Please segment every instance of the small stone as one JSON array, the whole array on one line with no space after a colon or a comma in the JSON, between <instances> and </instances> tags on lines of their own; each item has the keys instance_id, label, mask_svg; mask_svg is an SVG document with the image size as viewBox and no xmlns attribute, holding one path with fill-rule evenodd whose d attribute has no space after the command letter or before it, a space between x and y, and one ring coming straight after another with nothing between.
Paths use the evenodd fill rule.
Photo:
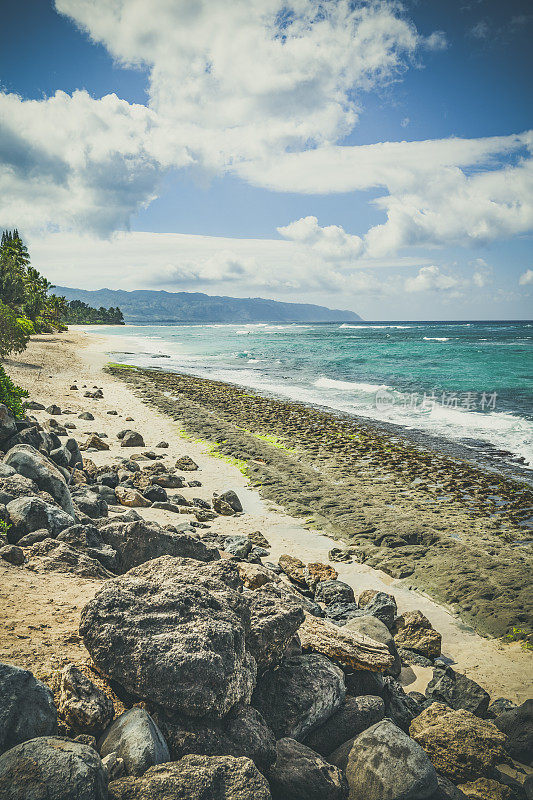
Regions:
<instances>
[{"instance_id":1,"label":"small stone","mask_svg":"<svg viewBox=\"0 0 533 800\"><path fill-rule=\"evenodd\" d=\"M140 433L136 431L126 431L121 438L121 447L144 447L145 445L144 439Z\"/></svg>"},{"instance_id":2,"label":"small stone","mask_svg":"<svg viewBox=\"0 0 533 800\"><path fill-rule=\"evenodd\" d=\"M283 572L294 582L300 586L306 587L306 582L304 573L305 565L300 559L283 553L278 559L278 563Z\"/></svg>"},{"instance_id":3,"label":"small stone","mask_svg":"<svg viewBox=\"0 0 533 800\"><path fill-rule=\"evenodd\" d=\"M169 447L169 443L165 441L161 441L156 445L156 449L165 449Z\"/></svg>"},{"instance_id":4,"label":"small stone","mask_svg":"<svg viewBox=\"0 0 533 800\"><path fill-rule=\"evenodd\" d=\"M88 437L86 441L80 448L80 450L86 450L90 448L101 451L106 451L110 449L109 445L103 441L101 437L95 434L93 434Z\"/></svg>"},{"instance_id":5,"label":"small stone","mask_svg":"<svg viewBox=\"0 0 533 800\"><path fill-rule=\"evenodd\" d=\"M78 419L89 421L93 421L94 417L92 413L90 412L83 412L78 415Z\"/></svg>"},{"instance_id":6,"label":"small stone","mask_svg":"<svg viewBox=\"0 0 533 800\"><path fill-rule=\"evenodd\" d=\"M51 415L61 415L61 409L58 405L53 404L46 408L46 412Z\"/></svg>"},{"instance_id":7,"label":"small stone","mask_svg":"<svg viewBox=\"0 0 533 800\"><path fill-rule=\"evenodd\" d=\"M183 456L178 458L175 464L176 468L182 471L194 471L199 469L198 465L194 462L192 458L188 456Z\"/></svg>"},{"instance_id":8,"label":"small stone","mask_svg":"<svg viewBox=\"0 0 533 800\"><path fill-rule=\"evenodd\" d=\"M124 760L116 755L115 753L111 753L103 758L102 759L102 764L108 778L108 781L116 780L122 777L125 773L125 767Z\"/></svg>"},{"instance_id":9,"label":"small stone","mask_svg":"<svg viewBox=\"0 0 533 800\"><path fill-rule=\"evenodd\" d=\"M108 726L114 717L114 707L110 698L73 664L64 667L61 673L59 694L58 711L60 717L74 730L78 732L93 735L98 734Z\"/></svg>"},{"instance_id":10,"label":"small stone","mask_svg":"<svg viewBox=\"0 0 533 800\"><path fill-rule=\"evenodd\" d=\"M315 601L328 605L332 603L345 602L351 603L355 601L354 593L352 587L342 581L336 580L326 580L318 583L315 594Z\"/></svg>"},{"instance_id":11,"label":"small stone","mask_svg":"<svg viewBox=\"0 0 533 800\"><path fill-rule=\"evenodd\" d=\"M317 562L307 564L304 570L304 578L307 585L313 592L315 590L319 582L334 580L338 577L337 571L329 565Z\"/></svg>"},{"instance_id":12,"label":"small stone","mask_svg":"<svg viewBox=\"0 0 533 800\"><path fill-rule=\"evenodd\" d=\"M115 494L120 505L135 508L146 508L151 505L151 501L145 498L140 492L135 489L126 487L120 485L115 488Z\"/></svg>"}]
</instances>

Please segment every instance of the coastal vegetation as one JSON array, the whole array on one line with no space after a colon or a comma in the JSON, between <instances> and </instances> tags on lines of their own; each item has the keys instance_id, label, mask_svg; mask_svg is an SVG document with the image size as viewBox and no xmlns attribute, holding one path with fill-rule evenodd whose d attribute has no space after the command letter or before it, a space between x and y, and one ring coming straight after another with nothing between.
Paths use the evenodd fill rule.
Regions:
<instances>
[{"instance_id":1,"label":"coastal vegetation","mask_svg":"<svg viewBox=\"0 0 533 800\"><path fill-rule=\"evenodd\" d=\"M97 309L92 307L80 300L74 300L65 303L62 315L62 321L69 324L94 324L117 325L124 325L124 320L123 315L119 307L112 307L106 308L102 306Z\"/></svg>"}]
</instances>

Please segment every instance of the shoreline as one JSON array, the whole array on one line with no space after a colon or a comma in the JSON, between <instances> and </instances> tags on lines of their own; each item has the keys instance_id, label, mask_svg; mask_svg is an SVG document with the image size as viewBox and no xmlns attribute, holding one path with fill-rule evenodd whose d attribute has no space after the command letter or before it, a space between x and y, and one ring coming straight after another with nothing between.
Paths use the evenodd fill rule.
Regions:
<instances>
[{"instance_id":1,"label":"shoreline","mask_svg":"<svg viewBox=\"0 0 533 800\"><path fill-rule=\"evenodd\" d=\"M96 429L109 431L110 452L90 454L98 465L120 452L113 431L125 425L121 419L131 413L149 448L162 438L169 440L171 457L185 453L192 456L201 468L202 489L187 491L210 494L232 488L241 496L245 513L239 517L219 517L212 524L213 533L225 535L261 531L272 544L271 561L285 552L307 561L328 561L328 551L339 543L317 519L313 525L292 514L291 505L303 502L315 506L309 490L306 501L299 500L295 484L293 504L276 502L265 483L260 493L239 470L235 462L235 440L219 444L217 453L225 458L214 458L203 434L200 442L183 437L183 428L192 425L192 418L182 415L178 424L164 407L154 409L154 403L121 380L101 371L107 360L103 346L104 339L96 333L71 331L58 337L42 337L8 370L18 382L27 385L33 398L44 402L52 400L75 411L90 408L96 417L93 423L78 423L77 435ZM477 681L496 697L501 695L520 702L530 696L531 653L523 651L519 642L509 644L481 637L453 613L449 605L436 603L421 588L412 591L413 579L401 580L372 565L368 557L365 562L335 563L340 579L350 584L358 594L367 587L395 593L400 611L421 609L443 636L443 656L455 668ZM16 663L45 676L58 656L81 658L85 652L76 637L77 610L98 587L98 583L64 575L64 581L51 580L55 573L32 574L17 588L5 583L10 571L2 567L2 594L9 598L8 618L3 633L1 659L14 660L13 653L17 653ZM256 461L261 460L259 452L282 455L294 461L295 468L309 475L317 470L309 469L292 453L263 440L246 436L246 443L257 446ZM105 400L96 402L83 400L80 393L69 392L69 385L75 379L104 387ZM429 678L422 668L409 668L404 677L406 691L422 689ZM165 511L141 509L144 518L165 524L175 522L173 515ZM61 601L65 607L60 623L55 615L57 603L50 602L58 589L64 592ZM219 416L206 410L213 432ZM40 599L37 616L32 600L37 594ZM106 411L117 408L120 416L108 417ZM197 420L204 433L209 433L206 422ZM238 439L246 435L241 431L234 431ZM53 627L34 632L41 625ZM254 464L255 469L264 469L262 464Z\"/></svg>"}]
</instances>

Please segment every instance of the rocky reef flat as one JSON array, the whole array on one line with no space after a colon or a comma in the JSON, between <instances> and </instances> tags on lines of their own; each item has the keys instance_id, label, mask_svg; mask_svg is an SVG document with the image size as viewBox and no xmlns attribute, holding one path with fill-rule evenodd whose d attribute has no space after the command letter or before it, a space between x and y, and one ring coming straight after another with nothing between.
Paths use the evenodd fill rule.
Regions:
<instances>
[{"instance_id":1,"label":"rocky reef flat","mask_svg":"<svg viewBox=\"0 0 533 800\"><path fill-rule=\"evenodd\" d=\"M403 443L386 442L370 430L345 429L345 422L221 384L166 373L112 369L102 372L101 339L69 332L61 337L36 339L23 360L8 366L32 394L25 420L15 422L0 405L0 512L3 524L0 558L0 798L8 800L168 800L476 800L530 800L533 795L533 702L530 698L531 656L523 641L485 640L450 611L413 587L445 593L444 580L421 576L443 568L460 581L449 604L494 631L498 614L510 613L512 592L518 607L512 624L526 635L526 592L519 594L518 573L505 576L502 565L489 567L514 553L503 534L522 535L512 486L502 481L498 490L510 503L497 520L485 511L484 478L467 465L450 466L443 458L438 467ZM480 593L474 608L473 583L466 580L466 561L477 549L480 560L469 563ZM462 506L459 481L468 484L476 508ZM495 586L495 614L488 613L487 593ZM498 633L509 631L509 616ZM446 489L432 494L433 483Z\"/></svg>"}]
</instances>

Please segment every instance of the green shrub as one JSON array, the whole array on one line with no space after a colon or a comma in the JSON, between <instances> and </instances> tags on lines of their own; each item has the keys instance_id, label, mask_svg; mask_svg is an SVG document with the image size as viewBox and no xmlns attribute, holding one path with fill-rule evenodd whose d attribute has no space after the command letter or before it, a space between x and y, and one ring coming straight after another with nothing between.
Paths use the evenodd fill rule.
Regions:
<instances>
[{"instance_id":1,"label":"green shrub","mask_svg":"<svg viewBox=\"0 0 533 800\"><path fill-rule=\"evenodd\" d=\"M26 347L30 337L30 333L25 319L21 317L10 308L0 301L0 359L4 359L11 354L21 353Z\"/></svg>"},{"instance_id":2,"label":"green shrub","mask_svg":"<svg viewBox=\"0 0 533 800\"><path fill-rule=\"evenodd\" d=\"M27 390L15 385L6 373L3 367L0 364L0 403L3 403L11 412L15 418L20 418L24 415L24 411L22 399L29 396Z\"/></svg>"}]
</instances>

